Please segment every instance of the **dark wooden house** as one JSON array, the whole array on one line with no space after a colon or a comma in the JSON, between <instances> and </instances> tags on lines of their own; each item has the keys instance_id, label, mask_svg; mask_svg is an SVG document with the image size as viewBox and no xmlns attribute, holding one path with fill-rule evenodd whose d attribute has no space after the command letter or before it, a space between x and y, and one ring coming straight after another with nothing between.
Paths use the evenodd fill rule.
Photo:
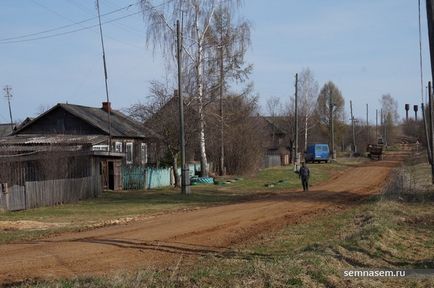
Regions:
<instances>
[{"instance_id":1,"label":"dark wooden house","mask_svg":"<svg viewBox=\"0 0 434 288\"><path fill-rule=\"evenodd\" d=\"M283 166L289 165L291 162L292 136L289 118L280 116L278 117L268 117L258 116L261 129L258 129L258 131L264 139L264 158L263 165L264 167Z\"/></svg>"},{"instance_id":2,"label":"dark wooden house","mask_svg":"<svg viewBox=\"0 0 434 288\"><path fill-rule=\"evenodd\" d=\"M154 166L157 160L158 144L160 136L140 123L134 120L120 112L112 109L110 103L104 102L101 108L89 107L85 106L60 103L23 125L21 125L11 134L15 137L43 137L49 135L100 136L92 139L100 139L92 144L92 150L107 154L105 160L101 162L101 167L103 183L103 188L117 190L122 189L121 168L129 166ZM119 159L119 155L123 155L124 157Z\"/></svg>"}]
</instances>

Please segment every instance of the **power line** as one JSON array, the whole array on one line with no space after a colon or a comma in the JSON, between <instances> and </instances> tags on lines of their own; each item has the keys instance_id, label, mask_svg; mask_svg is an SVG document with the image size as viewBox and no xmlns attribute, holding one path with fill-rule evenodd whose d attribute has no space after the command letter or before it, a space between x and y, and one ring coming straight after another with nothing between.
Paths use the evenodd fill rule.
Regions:
<instances>
[{"instance_id":1,"label":"power line","mask_svg":"<svg viewBox=\"0 0 434 288\"><path fill-rule=\"evenodd\" d=\"M81 31L88 30L99 26L99 24L94 24L96 25L92 25L84 27L69 31L52 34L50 35L21 40L5 41L0 42L0 44L8 44L26 42L39 40L51 38L70 34L75 33ZM106 24L121 20L141 13L143 12L139 11L127 15L109 20L102 23L102 24Z\"/></svg>"},{"instance_id":2,"label":"power line","mask_svg":"<svg viewBox=\"0 0 434 288\"><path fill-rule=\"evenodd\" d=\"M0 45L3 44L7 44L18 43L27 42L45 39L61 36L66 35L85 30L88 30L99 26L99 24L94 24L96 25L92 25L73 30L64 32L57 33L45 36L38 37L27 39L20 40L4 41L0 41ZM102 25L105 24L111 23L117 21L142 13L142 11L138 11L138 12L131 13L124 16L123 16L106 21L101 23ZM146 10L152 10L165 5L168 3L172 2L174 0L169 0L157 5L149 8Z\"/></svg>"},{"instance_id":3,"label":"power line","mask_svg":"<svg viewBox=\"0 0 434 288\"><path fill-rule=\"evenodd\" d=\"M84 23L97 19L99 17L91 17L74 23L57 27L38 32L26 34L18 36L5 38L0 39L1 42L5 41L8 42L12 40L14 40L36 36L42 34L56 31L60 30ZM135 4L130 4L130 5L111 11L107 13L101 14L101 17L107 16L129 8L133 6Z\"/></svg>"}]
</instances>

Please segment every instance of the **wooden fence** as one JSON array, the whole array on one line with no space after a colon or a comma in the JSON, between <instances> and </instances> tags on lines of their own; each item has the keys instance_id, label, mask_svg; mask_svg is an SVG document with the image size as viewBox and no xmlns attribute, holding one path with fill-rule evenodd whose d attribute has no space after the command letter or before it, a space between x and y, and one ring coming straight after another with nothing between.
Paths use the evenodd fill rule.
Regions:
<instances>
[{"instance_id":1,"label":"wooden fence","mask_svg":"<svg viewBox=\"0 0 434 288\"><path fill-rule=\"evenodd\" d=\"M42 154L37 157L33 155L31 159L27 157L16 157L12 159L4 160L0 160L0 209L11 211L28 209L45 206L51 206L66 203L76 202L83 199L98 197L102 190L98 161L89 155L63 155L50 154L48 159L46 154Z\"/></svg>"}]
</instances>

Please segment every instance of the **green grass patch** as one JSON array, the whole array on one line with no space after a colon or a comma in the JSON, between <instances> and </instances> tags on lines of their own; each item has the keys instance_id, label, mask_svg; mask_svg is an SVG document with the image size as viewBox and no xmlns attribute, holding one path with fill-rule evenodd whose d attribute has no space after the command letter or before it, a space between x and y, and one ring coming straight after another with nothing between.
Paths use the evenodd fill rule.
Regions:
<instances>
[{"instance_id":1,"label":"green grass patch","mask_svg":"<svg viewBox=\"0 0 434 288\"><path fill-rule=\"evenodd\" d=\"M192 195L181 195L177 189L169 188L141 191L127 191L115 192L105 191L100 198L81 201L77 203L12 212L0 212L0 221L34 221L42 223L56 224L55 227L42 227L38 228L37 223L34 228L22 230L12 227L0 231L0 243L7 243L16 241L37 239L51 235L69 231L77 231L103 225L112 224L114 221L167 212L176 210L227 204L247 200L268 192L283 192L301 187L299 177L293 170L293 166L260 170L256 175L247 177L231 177L234 181L223 186L217 185L196 185L192 187ZM344 169L350 165L356 165L357 161L345 159L339 162L331 164L315 164L309 165L311 172L311 183L314 185L329 178L332 172ZM270 183L275 183L273 188L265 186Z\"/></svg>"},{"instance_id":2,"label":"green grass patch","mask_svg":"<svg viewBox=\"0 0 434 288\"><path fill-rule=\"evenodd\" d=\"M294 168L291 164L290 166L264 169L260 171L256 175L252 176L246 177L241 180L233 182L224 186L223 190L231 191L235 191L238 193L251 193L252 191L265 192L302 188L298 174L294 172ZM308 164L311 174L310 183L314 185L329 179L333 172L344 170L350 166L354 166L365 160L361 158L359 159L342 159L337 162L325 164ZM222 182L226 179L233 179L231 178L221 178L217 177L217 181ZM202 187L206 185L199 185Z\"/></svg>"}]
</instances>

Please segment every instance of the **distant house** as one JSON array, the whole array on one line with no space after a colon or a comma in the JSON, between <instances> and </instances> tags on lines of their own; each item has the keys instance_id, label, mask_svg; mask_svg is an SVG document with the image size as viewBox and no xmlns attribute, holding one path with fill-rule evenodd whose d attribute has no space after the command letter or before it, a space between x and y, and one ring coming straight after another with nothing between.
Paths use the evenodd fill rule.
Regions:
<instances>
[{"instance_id":1,"label":"distant house","mask_svg":"<svg viewBox=\"0 0 434 288\"><path fill-rule=\"evenodd\" d=\"M126 166L151 166L155 165L157 160L158 144L160 136L140 123L134 120L120 112L112 109L110 103L104 102L102 107L98 108L76 105L60 103L35 118L20 126L13 132L12 136L17 138L42 137L46 137L52 135L70 135L90 137L93 151L97 151L106 152L107 156L106 160L101 162L101 168L103 179L103 187L115 190L122 189L121 167ZM109 158L111 153L117 157ZM124 155L120 160L118 155Z\"/></svg>"},{"instance_id":2,"label":"distant house","mask_svg":"<svg viewBox=\"0 0 434 288\"><path fill-rule=\"evenodd\" d=\"M264 158L263 165L265 168L277 166L285 166L291 163L292 152L291 151L293 142L290 124L288 117L272 117L258 116L261 128L260 132L264 138Z\"/></svg>"}]
</instances>

